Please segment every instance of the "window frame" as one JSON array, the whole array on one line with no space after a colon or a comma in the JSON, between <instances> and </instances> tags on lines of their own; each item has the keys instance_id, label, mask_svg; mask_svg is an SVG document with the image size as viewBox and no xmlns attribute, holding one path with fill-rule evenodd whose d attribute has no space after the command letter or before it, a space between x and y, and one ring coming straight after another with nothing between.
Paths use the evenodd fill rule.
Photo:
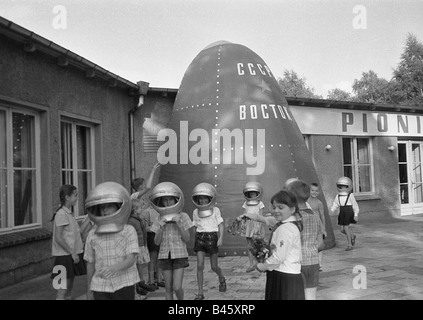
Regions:
<instances>
[{"instance_id":1,"label":"window frame","mask_svg":"<svg viewBox=\"0 0 423 320\"><path fill-rule=\"evenodd\" d=\"M6 214L7 220L7 225L2 227L0 224L0 234L5 233L23 230L36 227L40 227L42 224L42 213L41 204L42 200L41 191L41 128L40 124L41 120L40 112L35 111L24 107L19 104L10 105L0 100L0 110L5 111L6 119L6 135L5 139L6 157L6 170L7 196L6 194L7 204ZM15 211L14 188L14 179L13 175L15 170L13 163L13 113L18 113L30 115L34 118L34 139L33 144L35 165L29 170L34 171L35 183L35 190L33 190L32 198L36 199L33 216L35 222L16 226L15 223ZM18 170L26 170L29 168L20 168L19 166Z\"/></svg>"},{"instance_id":2,"label":"window frame","mask_svg":"<svg viewBox=\"0 0 423 320\"><path fill-rule=\"evenodd\" d=\"M96 127L98 123L84 117L80 117L64 113L60 113L59 133L60 149L62 154L62 123L71 124L72 153L72 162L74 167L70 169L63 169L62 156L60 156L60 177L61 185L64 185L63 176L64 171L72 173L73 186L79 187L79 173L83 172L87 173L91 173L91 186L95 186L96 176L95 164L96 162L95 153L96 149L95 145L96 131ZM92 169L80 169L77 167L78 163L78 145L76 126L81 126L90 129L90 150L86 150L90 155L91 160L90 167ZM84 212L80 213L77 205L73 210L76 218L84 216ZM84 201L85 199L80 198L79 201ZM88 187L86 191L89 191Z\"/></svg>"},{"instance_id":3,"label":"window frame","mask_svg":"<svg viewBox=\"0 0 423 320\"><path fill-rule=\"evenodd\" d=\"M342 155L343 153L342 162L342 171L345 176L345 167L347 166L351 167L352 177L350 177L353 182L353 193L357 195L375 195L374 174L374 168L373 145L373 139L370 137L342 136ZM358 148L357 139L364 139L368 141L369 164L361 165L358 162ZM369 167L369 179L370 191L363 192L359 192L359 166L364 166ZM344 164L344 154L345 152L343 139L348 139L350 140L351 164Z\"/></svg>"}]
</instances>

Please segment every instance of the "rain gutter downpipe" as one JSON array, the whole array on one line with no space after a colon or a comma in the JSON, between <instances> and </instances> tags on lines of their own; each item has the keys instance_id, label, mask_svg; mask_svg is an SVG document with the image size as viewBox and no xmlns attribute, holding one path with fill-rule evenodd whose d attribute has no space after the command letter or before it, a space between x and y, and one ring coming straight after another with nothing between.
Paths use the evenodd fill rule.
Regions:
<instances>
[{"instance_id":1,"label":"rain gutter downpipe","mask_svg":"<svg viewBox=\"0 0 423 320\"><path fill-rule=\"evenodd\" d=\"M144 103L144 98L147 93L149 89L149 82L137 81L138 87L138 101L137 105L132 108L129 112L128 117L129 115L129 143L130 151L129 149L130 165L130 183L136 177L135 174L135 134L134 115L136 111L140 109Z\"/></svg>"}]
</instances>

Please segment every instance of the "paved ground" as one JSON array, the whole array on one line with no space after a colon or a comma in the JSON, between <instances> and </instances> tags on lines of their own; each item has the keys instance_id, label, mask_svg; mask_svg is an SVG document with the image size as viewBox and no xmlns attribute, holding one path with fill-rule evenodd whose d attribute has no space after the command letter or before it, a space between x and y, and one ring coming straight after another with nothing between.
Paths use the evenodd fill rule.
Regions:
<instances>
[{"instance_id":1,"label":"paved ground","mask_svg":"<svg viewBox=\"0 0 423 320\"><path fill-rule=\"evenodd\" d=\"M419 300L423 299L423 214L394 220L382 224L372 223L359 223L353 227L358 236L355 249L348 252L344 251L346 244L345 236L335 227L336 247L324 251L323 257L323 270L320 274L320 282L317 294L318 300ZM228 290L224 294L218 291L218 278L210 269L210 263L206 261L204 285L206 300L263 300L264 296L265 274L261 274L255 271L249 274L245 273L249 258L235 256L219 258L219 264L227 279ZM48 276L43 276L38 278L0 290L0 300L55 300L55 294ZM196 257L189 257L190 266L185 269L184 286L186 300L192 300L197 292L196 273ZM75 299L85 299L86 284L85 277L76 277L73 293ZM137 296L136 300L164 300L164 288L160 289L145 296Z\"/></svg>"}]
</instances>

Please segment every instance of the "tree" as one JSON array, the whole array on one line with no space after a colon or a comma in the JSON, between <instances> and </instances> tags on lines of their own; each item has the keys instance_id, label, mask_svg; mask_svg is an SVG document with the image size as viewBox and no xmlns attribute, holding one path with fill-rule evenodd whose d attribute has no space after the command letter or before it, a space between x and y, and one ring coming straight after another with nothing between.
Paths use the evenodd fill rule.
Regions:
<instances>
[{"instance_id":1,"label":"tree","mask_svg":"<svg viewBox=\"0 0 423 320\"><path fill-rule=\"evenodd\" d=\"M294 97L309 98L313 98L322 99L323 97L319 95L314 94L314 89L306 84L306 80L304 77L300 78L296 72L292 70L288 70L284 69L284 77L278 79L278 83L282 90L285 96Z\"/></svg>"},{"instance_id":2,"label":"tree","mask_svg":"<svg viewBox=\"0 0 423 320\"><path fill-rule=\"evenodd\" d=\"M379 78L375 72L371 70L367 72L363 72L360 80L355 79L352 87L355 94L356 101L370 103L389 103L390 99L389 88L390 88L389 81L383 78Z\"/></svg>"},{"instance_id":3,"label":"tree","mask_svg":"<svg viewBox=\"0 0 423 320\"><path fill-rule=\"evenodd\" d=\"M408 34L406 41L404 52L402 53L400 62L393 73L393 78L391 82L392 87L392 100L396 103L408 105L419 105L423 107L423 44L417 40L416 35Z\"/></svg>"},{"instance_id":4,"label":"tree","mask_svg":"<svg viewBox=\"0 0 423 320\"><path fill-rule=\"evenodd\" d=\"M350 101L354 100L351 94L350 93L345 91L338 88L334 88L336 89L331 90L328 92L327 99L331 100L344 101Z\"/></svg>"}]
</instances>

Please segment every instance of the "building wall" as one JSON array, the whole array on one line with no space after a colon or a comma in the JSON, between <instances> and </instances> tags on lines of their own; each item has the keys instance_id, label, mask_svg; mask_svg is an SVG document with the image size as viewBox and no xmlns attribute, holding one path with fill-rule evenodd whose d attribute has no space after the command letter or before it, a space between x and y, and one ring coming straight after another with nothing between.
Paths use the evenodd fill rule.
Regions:
<instances>
[{"instance_id":1,"label":"building wall","mask_svg":"<svg viewBox=\"0 0 423 320\"><path fill-rule=\"evenodd\" d=\"M5 236L0 233L0 287L11 282L2 280L1 275L14 272L14 282L19 282L19 272L26 277L48 272L52 264L44 262L50 259L52 224L50 220L59 202L58 193L61 183L60 117L64 115L96 123L95 157L96 183L107 181L117 181L130 190L128 111L137 103L123 88L107 86L107 82L98 78L85 79L84 72L71 66L64 67L58 66L55 58L38 51L28 53L22 50L22 47L0 34L0 103L5 106L27 107L40 113L41 129L41 186L42 228L45 234L36 241L26 241L26 232L14 232ZM22 272L18 270L28 270L28 266L38 263L44 267Z\"/></svg>"}]
</instances>

